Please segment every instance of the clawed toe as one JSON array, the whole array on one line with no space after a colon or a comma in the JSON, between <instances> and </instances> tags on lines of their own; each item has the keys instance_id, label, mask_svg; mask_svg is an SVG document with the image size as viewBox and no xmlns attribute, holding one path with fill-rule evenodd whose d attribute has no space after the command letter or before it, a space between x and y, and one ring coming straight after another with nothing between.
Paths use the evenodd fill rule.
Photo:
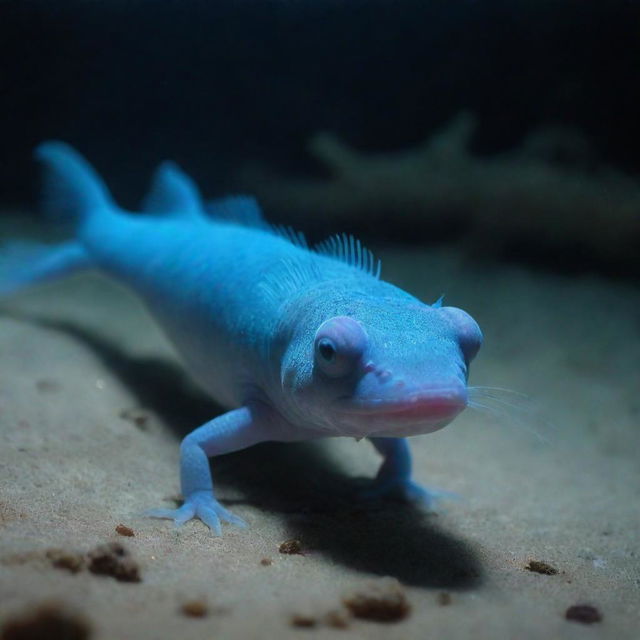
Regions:
<instances>
[{"instance_id":1,"label":"clawed toe","mask_svg":"<svg viewBox=\"0 0 640 640\"><path fill-rule=\"evenodd\" d=\"M221 522L226 522L242 528L247 526L246 522L222 506L212 495L198 493L187 498L182 506L177 509L155 508L145 512L145 516L172 520L177 529L190 520L197 518L209 527L215 535L222 536Z\"/></svg>"}]
</instances>

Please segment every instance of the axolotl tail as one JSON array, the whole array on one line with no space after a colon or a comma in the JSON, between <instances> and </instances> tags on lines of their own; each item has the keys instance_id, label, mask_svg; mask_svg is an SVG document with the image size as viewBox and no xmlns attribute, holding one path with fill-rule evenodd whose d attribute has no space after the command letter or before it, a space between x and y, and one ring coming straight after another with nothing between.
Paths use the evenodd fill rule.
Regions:
<instances>
[{"instance_id":1,"label":"axolotl tail","mask_svg":"<svg viewBox=\"0 0 640 640\"><path fill-rule=\"evenodd\" d=\"M55 141L41 143L35 150L34 157L44 165L43 180L42 205L45 212L51 218L76 224L80 233L83 224L90 219L102 218L111 215L117 208L105 184L93 168L82 156L66 143Z\"/></svg>"},{"instance_id":2,"label":"axolotl tail","mask_svg":"<svg viewBox=\"0 0 640 640\"><path fill-rule=\"evenodd\" d=\"M35 157L43 163L45 168L43 179L43 209L52 220L72 223L76 228L77 239L56 245L51 245L21 240L5 243L0 249L0 296L7 296L29 286L50 281L94 266L93 261L83 242L83 230L90 217L95 224L97 218L107 216L116 209L105 185L89 164L69 146L61 142L46 142L36 148Z\"/></svg>"},{"instance_id":3,"label":"axolotl tail","mask_svg":"<svg viewBox=\"0 0 640 640\"><path fill-rule=\"evenodd\" d=\"M43 165L42 209L51 220L71 225L75 230L75 239L58 245L47 245L24 241L13 241L0 246L0 296L4 297L32 285L43 283L83 270L104 266L109 260L104 254L110 247L119 246L130 234L137 218L118 208L104 182L90 164L70 146L63 142L49 141L37 146L35 156ZM143 211L151 216L172 217L196 217L202 213L199 196L195 184L171 162L161 164L155 174L150 191L144 202Z\"/></svg>"}]
</instances>

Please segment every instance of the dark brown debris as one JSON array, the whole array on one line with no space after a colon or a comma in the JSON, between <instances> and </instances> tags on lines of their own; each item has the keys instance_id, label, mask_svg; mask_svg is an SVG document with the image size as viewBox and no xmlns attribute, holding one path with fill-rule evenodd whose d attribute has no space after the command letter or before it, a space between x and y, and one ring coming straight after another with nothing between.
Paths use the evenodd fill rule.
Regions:
<instances>
[{"instance_id":1,"label":"dark brown debris","mask_svg":"<svg viewBox=\"0 0 640 640\"><path fill-rule=\"evenodd\" d=\"M280 544L279 548L279 552L283 554L287 554L291 555L298 554L302 554L302 544L300 540L296 539L292 539L284 541Z\"/></svg>"},{"instance_id":2,"label":"dark brown debris","mask_svg":"<svg viewBox=\"0 0 640 640\"><path fill-rule=\"evenodd\" d=\"M148 429L150 416L148 412L140 408L128 408L120 411L119 417L132 423L141 430L144 431Z\"/></svg>"},{"instance_id":3,"label":"dark brown debris","mask_svg":"<svg viewBox=\"0 0 640 640\"><path fill-rule=\"evenodd\" d=\"M324 617L324 621L326 625L332 628L341 629L345 629L349 627L350 623L350 616L348 612L342 609L336 609L328 612Z\"/></svg>"},{"instance_id":4,"label":"dark brown debris","mask_svg":"<svg viewBox=\"0 0 640 640\"><path fill-rule=\"evenodd\" d=\"M88 553L87 557L89 564L89 570L95 574L110 576L119 581L126 582L141 582L139 567L124 546L117 542L111 542L97 547Z\"/></svg>"},{"instance_id":5,"label":"dark brown debris","mask_svg":"<svg viewBox=\"0 0 640 640\"><path fill-rule=\"evenodd\" d=\"M206 603L202 600L197 599L184 602L181 607L181 611L185 616L198 618L202 618L207 616L209 612Z\"/></svg>"},{"instance_id":6,"label":"dark brown debris","mask_svg":"<svg viewBox=\"0 0 640 640\"><path fill-rule=\"evenodd\" d=\"M531 560L525 565L525 569L529 571L545 575L554 575L558 574L558 569L551 565L545 562L536 560Z\"/></svg>"},{"instance_id":7,"label":"dark brown debris","mask_svg":"<svg viewBox=\"0 0 640 640\"><path fill-rule=\"evenodd\" d=\"M75 574L82 570L85 566L85 560L82 554L71 552L55 548L46 550L46 557L55 568L63 569Z\"/></svg>"},{"instance_id":8,"label":"dark brown debris","mask_svg":"<svg viewBox=\"0 0 640 640\"><path fill-rule=\"evenodd\" d=\"M451 605L452 601L452 597L450 593L448 592L439 592L437 596L437 601L440 606L447 606Z\"/></svg>"},{"instance_id":9,"label":"dark brown debris","mask_svg":"<svg viewBox=\"0 0 640 640\"><path fill-rule=\"evenodd\" d=\"M0 630L0 640L87 640L91 635L91 628L89 622L83 617L65 610L59 603L46 603L29 612L8 619Z\"/></svg>"},{"instance_id":10,"label":"dark brown debris","mask_svg":"<svg viewBox=\"0 0 640 640\"><path fill-rule=\"evenodd\" d=\"M303 614L295 614L291 616L290 622L291 626L302 628L314 628L317 624L317 620L314 616Z\"/></svg>"},{"instance_id":11,"label":"dark brown debris","mask_svg":"<svg viewBox=\"0 0 640 640\"><path fill-rule=\"evenodd\" d=\"M263 557L260 561L260 564L263 566L271 566L273 562L271 558L267 557Z\"/></svg>"},{"instance_id":12,"label":"dark brown debris","mask_svg":"<svg viewBox=\"0 0 640 640\"><path fill-rule=\"evenodd\" d=\"M127 537L131 537L135 536L135 533L133 529L127 526L122 524L118 524L115 528L115 530L119 535Z\"/></svg>"},{"instance_id":13,"label":"dark brown debris","mask_svg":"<svg viewBox=\"0 0 640 640\"><path fill-rule=\"evenodd\" d=\"M410 612L410 606L407 600L404 589L400 583L394 578L383 578L347 595L343 599L343 603L355 617L380 622L394 622L406 618Z\"/></svg>"},{"instance_id":14,"label":"dark brown debris","mask_svg":"<svg viewBox=\"0 0 640 640\"><path fill-rule=\"evenodd\" d=\"M565 613L565 619L586 624L591 624L601 622L603 618L603 616L599 610L594 606L587 604L578 604L569 607Z\"/></svg>"}]
</instances>

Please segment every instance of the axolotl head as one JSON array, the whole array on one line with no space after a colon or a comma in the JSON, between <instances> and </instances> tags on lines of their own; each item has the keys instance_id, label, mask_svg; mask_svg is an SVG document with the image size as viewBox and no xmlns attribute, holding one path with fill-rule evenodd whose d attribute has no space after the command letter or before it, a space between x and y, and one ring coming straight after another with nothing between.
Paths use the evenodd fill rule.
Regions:
<instances>
[{"instance_id":1,"label":"axolotl head","mask_svg":"<svg viewBox=\"0 0 640 640\"><path fill-rule=\"evenodd\" d=\"M482 340L481 330L471 316L461 309L436 304L430 307L407 295L400 297L352 300L331 305L330 313L303 306L297 314L295 330L282 357L280 373L281 390L286 412L298 423L304 423L326 432L357 437L370 436L408 436L432 432L446 425L466 407L469 364L479 350Z\"/></svg>"}]
</instances>

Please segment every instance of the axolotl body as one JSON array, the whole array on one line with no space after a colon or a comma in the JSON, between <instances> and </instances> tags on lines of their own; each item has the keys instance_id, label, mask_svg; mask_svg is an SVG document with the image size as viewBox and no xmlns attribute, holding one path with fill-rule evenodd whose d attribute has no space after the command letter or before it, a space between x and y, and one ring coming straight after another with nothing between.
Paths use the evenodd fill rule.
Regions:
<instances>
[{"instance_id":1,"label":"axolotl body","mask_svg":"<svg viewBox=\"0 0 640 640\"><path fill-rule=\"evenodd\" d=\"M396 493L431 504L436 494L413 483L407 437L441 429L466 407L469 364L481 346L482 334L476 322L464 311L438 302L429 305L380 278L380 266L369 251L350 236L336 236L310 249L301 233L268 225L252 197L227 197L205 208L194 182L172 163L163 163L157 171L140 215L120 210L95 170L72 147L58 141L40 144L35 154L45 165L45 203L76 221L77 238L62 245L5 251L0 263L0 293L6 295L23 287L85 269L97 268L133 289L144 300L201 386L229 411L197 428L181 441L180 478L184 503L178 509L153 509L148 515L172 519L178 525L197 517L220 535L222 520L242 526L243 522L215 499L208 458L267 441L288 442L335 436L368 437L384 460L369 492L370 496Z\"/></svg>"}]
</instances>

